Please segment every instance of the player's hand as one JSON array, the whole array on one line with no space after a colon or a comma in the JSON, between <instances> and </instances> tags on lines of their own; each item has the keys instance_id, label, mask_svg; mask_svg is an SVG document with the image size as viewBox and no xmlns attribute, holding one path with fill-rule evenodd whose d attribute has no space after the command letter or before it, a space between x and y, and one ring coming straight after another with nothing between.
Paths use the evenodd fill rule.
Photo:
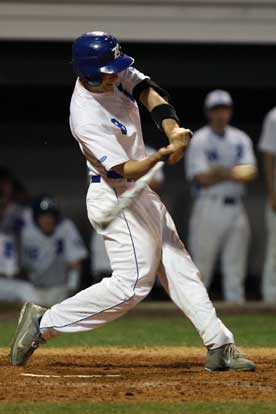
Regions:
<instances>
[{"instance_id":1,"label":"player's hand","mask_svg":"<svg viewBox=\"0 0 276 414\"><path fill-rule=\"evenodd\" d=\"M184 155L184 153L189 143L192 136L192 132L189 130L184 128L176 127L171 130L171 131L169 135L170 144L167 148L171 150L172 151L168 159L168 164L172 165L178 162Z\"/></svg>"},{"instance_id":2,"label":"player's hand","mask_svg":"<svg viewBox=\"0 0 276 414\"><path fill-rule=\"evenodd\" d=\"M245 165L237 165L233 167L231 171L232 177L233 180L236 181L249 182L253 180L251 179L254 179L256 175L256 167L253 165L247 164L243 164Z\"/></svg>"}]
</instances>

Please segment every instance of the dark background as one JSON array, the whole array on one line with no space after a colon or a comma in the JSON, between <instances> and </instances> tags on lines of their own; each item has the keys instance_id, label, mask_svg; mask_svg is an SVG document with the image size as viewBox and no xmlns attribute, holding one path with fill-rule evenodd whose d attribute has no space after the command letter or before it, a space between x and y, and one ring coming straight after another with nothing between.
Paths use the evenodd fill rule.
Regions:
<instances>
[{"instance_id":1,"label":"dark background","mask_svg":"<svg viewBox=\"0 0 276 414\"><path fill-rule=\"evenodd\" d=\"M0 106L1 119L0 126L0 164L10 167L34 195L43 192L51 193L58 197L64 212L73 218L80 228L88 243L91 229L86 217L85 204L85 196L87 185L85 163L77 144L71 136L68 124L69 105L74 81L70 62L71 46L69 42L0 42L1 59L0 72L0 89L1 93ZM234 113L233 124L247 132L251 136L256 150L264 116L276 103L275 95L276 83L276 61L275 46L262 45L157 44L135 43L123 44L125 52L135 57L137 68L150 76L170 92L172 101L184 126L195 130L204 124L203 101L207 92L215 88L224 88L230 92L234 100ZM262 270L265 241L264 210L265 206L265 191L261 166L259 162L260 174L257 182L249 186L246 203L252 224L252 241L247 285L250 298L258 296L258 285ZM187 225L191 201L188 187L185 179L183 162L172 168L166 168L166 179L163 195L164 200L174 218L181 237L186 243L187 237ZM166 142L152 124L149 115L142 110L142 116L145 140L149 144L157 148Z\"/></svg>"}]
</instances>

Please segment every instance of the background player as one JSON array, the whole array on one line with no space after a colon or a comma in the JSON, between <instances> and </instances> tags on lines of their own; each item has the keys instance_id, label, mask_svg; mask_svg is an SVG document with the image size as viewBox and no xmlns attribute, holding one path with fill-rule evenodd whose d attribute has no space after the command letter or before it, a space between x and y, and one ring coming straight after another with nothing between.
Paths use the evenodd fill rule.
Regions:
<instances>
[{"instance_id":1,"label":"background player","mask_svg":"<svg viewBox=\"0 0 276 414\"><path fill-rule=\"evenodd\" d=\"M71 294L76 292L80 285L81 261L87 257L87 250L77 229L73 222L67 218L63 218L60 211L56 200L52 197L48 195L43 195L34 200L32 211L32 219L29 224L24 227L21 236L21 264L24 272L35 289L36 303L49 306L61 301L68 297Z\"/></svg>"},{"instance_id":2,"label":"background player","mask_svg":"<svg viewBox=\"0 0 276 414\"><path fill-rule=\"evenodd\" d=\"M164 287L172 299L194 324L208 350L206 366L207 370L255 370L255 365L241 355L234 345L233 335L217 317L215 310L201 281L197 270L179 238L172 219L157 194L148 187L132 205L105 230L101 230L113 271L112 276L47 310L32 304L23 306L12 348L10 360L12 365L23 365L40 343L62 333L77 332L94 329L122 316L149 294L158 272ZM133 186L133 181L144 175L155 164L166 156L170 165L181 159L190 139L190 132L181 127L175 110L162 96L167 94L146 76L131 66L134 60L123 53L116 38L104 32L89 32L75 40L73 47L73 63L78 76L70 107L70 123L72 132L87 160L91 175L91 182L87 196L88 215L92 225L104 207L115 204L122 193ZM170 144L147 158L144 147L139 112L136 99L145 105L155 122L168 138Z\"/></svg>"},{"instance_id":3,"label":"background player","mask_svg":"<svg viewBox=\"0 0 276 414\"><path fill-rule=\"evenodd\" d=\"M275 171L276 165L275 161L276 155L276 108L273 108L267 115L264 121L262 133L259 146L260 151L262 151L265 170L268 196L268 201L266 214L267 228L267 243L265 261L262 282L262 288L263 300L267 303L275 304L276 300L276 192Z\"/></svg>"},{"instance_id":4,"label":"background player","mask_svg":"<svg viewBox=\"0 0 276 414\"><path fill-rule=\"evenodd\" d=\"M0 275L3 277L14 277L19 271L19 264L18 260L19 252L18 250L19 246L19 240L21 231L25 222L26 209L16 201L15 180L11 172L4 167L0 167Z\"/></svg>"},{"instance_id":5,"label":"background player","mask_svg":"<svg viewBox=\"0 0 276 414\"><path fill-rule=\"evenodd\" d=\"M207 95L205 102L205 109L209 124L195 133L186 155L186 176L193 183L195 200L190 221L189 238L189 243L193 259L198 267L206 287L210 287L214 267L219 254L221 255L224 297L227 302L236 303L241 303L245 300L244 286L250 230L247 216L242 202L245 192L245 184L255 179L257 171L255 158L250 138L242 131L229 125L232 114L232 99L228 92L221 90L215 90Z\"/></svg>"}]
</instances>

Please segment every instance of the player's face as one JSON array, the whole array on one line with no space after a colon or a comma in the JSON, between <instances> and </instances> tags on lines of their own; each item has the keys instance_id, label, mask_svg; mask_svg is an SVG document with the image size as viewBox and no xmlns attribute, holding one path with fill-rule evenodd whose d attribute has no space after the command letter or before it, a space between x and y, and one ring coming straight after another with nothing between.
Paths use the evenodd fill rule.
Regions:
<instances>
[{"instance_id":1,"label":"player's face","mask_svg":"<svg viewBox=\"0 0 276 414\"><path fill-rule=\"evenodd\" d=\"M118 74L102 74L102 81L101 86L102 92L112 92L114 88L116 82L118 78Z\"/></svg>"},{"instance_id":2,"label":"player's face","mask_svg":"<svg viewBox=\"0 0 276 414\"><path fill-rule=\"evenodd\" d=\"M224 129L229 123L231 119L232 115L232 108L230 107L225 107L221 106L223 107L218 107L208 111L208 118L210 122L215 128L220 129Z\"/></svg>"},{"instance_id":3,"label":"player's face","mask_svg":"<svg viewBox=\"0 0 276 414\"><path fill-rule=\"evenodd\" d=\"M38 224L42 232L47 235L51 235L55 231L56 225L56 219L54 215L52 214L43 214L38 217Z\"/></svg>"}]
</instances>

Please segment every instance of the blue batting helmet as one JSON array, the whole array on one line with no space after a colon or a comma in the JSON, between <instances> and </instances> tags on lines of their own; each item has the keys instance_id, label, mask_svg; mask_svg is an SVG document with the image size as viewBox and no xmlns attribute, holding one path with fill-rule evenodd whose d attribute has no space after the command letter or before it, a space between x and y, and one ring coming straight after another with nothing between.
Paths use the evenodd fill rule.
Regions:
<instances>
[{"instance_id":1,"label":"blue batting helmet","mask_svg":"<svg viewBox=\"0 0 276 414\"><path fill-rule=\"evenodd\" d=\"M72 59L74 67L74 70L79 77L86 80L91 86L99 86L101 83L101 74L104 73L111 74L120 72L126 69L133 64L134 60L133 58L122 53L121 47L117 39L108 33L94 31L96 32L89 32L77 38L74 42L72 48Z\"/></svg>"}]
</instances>

